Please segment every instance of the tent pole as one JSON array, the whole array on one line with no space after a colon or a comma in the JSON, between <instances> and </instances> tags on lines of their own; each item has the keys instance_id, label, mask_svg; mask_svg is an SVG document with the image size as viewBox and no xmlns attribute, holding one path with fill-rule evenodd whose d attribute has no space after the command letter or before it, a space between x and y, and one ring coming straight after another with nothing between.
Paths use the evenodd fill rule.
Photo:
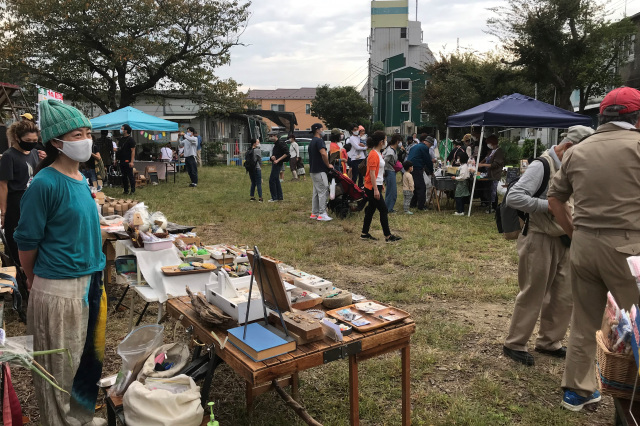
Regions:
<instances>
[{"instance_id":1,"label":"tent pole","mask_svg":"<svg viewBox=\"0 0 640 426\"><path fill-rule=\"evenodd\" d=\"M483 126L482 126L479 144L476 165L476 172L474 175L471 194L470 198L469 207L468 217L470 217L471 212L472 208L472 203L473 203L476 184L477 179L476 178L478 171L479 167L478 166L480 163L480 158L482 147L483 140L484 136L485 127Z\"/></svg>"},{"instance_id":2,"label":"tent pole","mask_svg":"<svg viewBox=\"0 0 640 426\"><path fill-rule=\"evenodd\" d=\"M536 130L536 134L534 142L534 158L537 158L537 142L540 135L540 131L537 127Z\"/></svg>"},{"instance_id":3,"label":"tent pole","mask_svg":"<svg viewBox=\"0 0 640 426\"><path fill-rule=\"evenodd\" d=\"M445 155L442 162L444 164L446 164L446 158L447 158L449 154L448 149L448 144L450 128L448 127L447 126L446 131L445 140L443 144L444 145L444 149ZM446 175L446 170L445 173Z\"/></svg>"}]
</instances>

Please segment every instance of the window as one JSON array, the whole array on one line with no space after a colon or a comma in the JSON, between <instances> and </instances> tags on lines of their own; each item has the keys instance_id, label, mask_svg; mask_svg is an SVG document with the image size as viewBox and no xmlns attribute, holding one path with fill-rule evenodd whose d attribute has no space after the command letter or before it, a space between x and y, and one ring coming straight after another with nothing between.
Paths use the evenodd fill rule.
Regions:
<instances>
[{"instance_id":1,"label":"window","mask_svg":"<svg viewBox=\"0 0 640 426\"><path fill-rule=\"evenodd\" d=\"M405 113L409 112L409 102L401 102L401 112Z\"/></svg>"},{"instance_id":2,"label":"window","mask_svg":"<svg viewBox=\"0 0 640 426\"><path fill-rule=\"evenodd\" d=\"M273 111L284 112L285 110L285 105L283 104L271 104L271 110Z\"/></svg>"},{"instance_id":3,"label":"window","mask_svg":"<svg viewBox=\"0 0 640 426\"><path fill-rule=\"evenodd\" d=\"M305 107L305 113L308 115L312 114L311 113L310 109L311 105L310 104L306 104Z\"/></svg>"},{"instance_id":4,"label":"window","mask_svg":"<svg viewBox=\"0 0 640 426\"><path fill-rule=\"evenodd\" d=\"M394 82L394 89L397 90L409 90L409 79L395 79Z\"/></svg>"},{"instance_id":5,"label":"window","mask_svg":"<svg viewBox=\"0 0 640 426\"><path fill-rule=\"evenodd\" d=\"M391 92L391 80L387 80L386 85L387 83L387 92Z\"/></svg>"},{"instance_id":6,"label":"window","mask_svg":"<svg viewBox=\"0 0 640 426\"><path fill-rule=\"evenodd\" d=\"M407 38L407 28L405 27L400 29L400 38Z\"/></svg>"}]
</instances>

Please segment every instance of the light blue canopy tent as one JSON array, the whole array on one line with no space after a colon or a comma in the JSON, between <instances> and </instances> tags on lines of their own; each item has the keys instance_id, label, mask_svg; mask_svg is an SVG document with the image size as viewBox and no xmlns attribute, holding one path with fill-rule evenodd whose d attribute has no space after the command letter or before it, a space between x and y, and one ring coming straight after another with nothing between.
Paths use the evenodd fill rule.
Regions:
<instances>
[{"instance_id":1,"label":"light blue canopy tent","mask_svg":"<svg viewBox=\"0 0 640 426\"><path fill-rule=\"evenodd\" d=\"M169 131L178 131L179 125L177 123L166 120L147 114L142 111L132 107L128 106L108 114L94 118L90 120L94 131L107 130L119 130L123 124L128 124L134 130Z\"/></svg>"}]
</instances>

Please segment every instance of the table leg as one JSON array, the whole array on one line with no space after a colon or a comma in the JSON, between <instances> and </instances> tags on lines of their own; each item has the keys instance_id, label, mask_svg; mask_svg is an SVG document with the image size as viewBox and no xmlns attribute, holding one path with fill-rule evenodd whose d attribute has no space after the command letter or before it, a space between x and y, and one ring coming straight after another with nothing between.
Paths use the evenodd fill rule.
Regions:
<instances>
[{"instance_id":1,"label":"table leg","mask_svg":"<svg viewBox=\"0 0 640 426\"><path fill-rule=\"evenodd\" d=\"M411 424L411 407L410 384L410 346L408 345L401 349L402 378L402 426L408 426Z\"/></svg>"},{"instance_id":2,"label":"table leg","mask_svg":"<svg viewBox=\"0 0 640 426\"><path fill-rule=\"evenodd\" d=\"M299 395L299 377L298 372L294 372L291 377L292 383L291 389L292 387L292 398L297 401L299 401L300 400Z\"/></svg>"},{"instance_id":3,"label":"table leg","mask_svg":"<svg viewBox=\"0 0 640 426\"><path fill-rule=\"evenodd\" d=\"M355 355L349 355L349 389L350 411L350 425L355 426L359 426L359 405L358 372L358 367L357 360Z\"/></svg>"},{"instance_id":4,"label":"table leg","mask_svg":"<svg viewBox=\"0 0 640 426\"><path fill-rule=\"evenodd\" d=\"M108 402L106 402L107 420L107 425L110 426L117 426L117 420L115 410L114 412L114 407ZM106 395L104 399L107 399Z\"/></svg>"},{"instance_id":5,"label":"table leg","mask_svg":"<svg viewBox=\"0 0 640 426\"><path fill-rule=\"evenodd\" d=\"M164 314L164 307L163 303L158 301L158 307L157 324L159 324L160 323Z\"/></svg>"},{"instance_id":6,"label":"table leg","mask_svg":"<svg viewBox=\"0 0 640 426\"><path fill-rule=\"evenodd\" d=\"M245 382L245 387L246 405L246 409L248 414L252 411L253 405L254 396L253 395L253 386L250 382L246 381Z\"/></svg>"},{"instance_id":7,"label":"table leg","mask_svg":"<svg viewBox=\"0 0 640 426\"><path fill-rule=\"evenodd\" d=\"M129 310L129 332L133 329L134 311L134 303L135 291L131 291L130 293Z\"/></svg>"},{"instance_id":8,"label":"table leg","mask_svg":"<svg viewBox=\"0 0 640 426\"><path fill-rule=\"evenodd\" d=\"M221 358L216 354L213 354L208 364L208 368L205 377L201 391L201 402L202 406L206 408L207 400L209 396L210 387L212 382L212 379L216 368L223 362ZM210 350L214 350L213 348Z\"/></svg>"}]
</instances>

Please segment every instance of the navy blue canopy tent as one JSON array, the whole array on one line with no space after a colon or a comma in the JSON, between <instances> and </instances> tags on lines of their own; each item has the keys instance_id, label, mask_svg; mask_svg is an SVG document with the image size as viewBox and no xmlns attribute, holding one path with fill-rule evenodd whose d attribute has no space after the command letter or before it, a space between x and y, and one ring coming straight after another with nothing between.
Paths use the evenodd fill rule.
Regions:
<instances>
[{"instance_id":1,"label":"navy blue canopy tent","mask_svg":"<svg viewBox=\"0 0 640 426\"><path fill-rule=\"evenodd\" d=\"M568 111L521 94L514 93L483 104L462 112L447 117L447 129L446 140L448 140L450 127L466 127L475 126L482 127L477 161L479 165L485 127L546 128L566 128L576 125L592 126L592 121L590 117ZM476 180L474 179L471 195L471 201L475 193ZM534 158L536 155L537 144L534 144ZM471 202L469 208L469 217L471 213Z\"/></svg>"},{"instance_id":2,"label":"navy blue canopy tent","mask_svg":"<svg viewBox=\"0 0 640 426\"><path fill-rule=\"evenodd\" d=\"M590 126L592 122L590 117L568 111L521 94L514 93L450 116L447 119L447 127L464 127L477 126L531 128L566 128L576 125Z\"/></svg>"}]
</instances>

